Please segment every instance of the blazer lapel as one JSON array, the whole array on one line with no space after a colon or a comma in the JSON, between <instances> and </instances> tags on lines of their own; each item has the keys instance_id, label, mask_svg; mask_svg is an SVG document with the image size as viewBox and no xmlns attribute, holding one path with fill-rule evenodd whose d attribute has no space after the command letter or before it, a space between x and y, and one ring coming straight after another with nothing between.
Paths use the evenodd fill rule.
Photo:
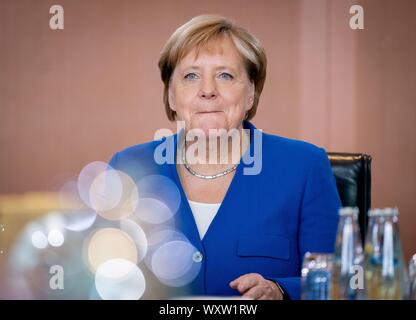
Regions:
<instances>
[{"instance_id":1,"label":"blazer lapel","mask_svg":"<svg viewBox=\"0 0 416 320\"><path fill-rule=\"evenodd\" d=\"M179 190L181 198L181 202L177 213L175 217L175 221L179 229L198 250L202 250L202 244L197 227L196 223L194 218L186 196L179 178L176 167L176 163L178 136L181 134L177 134L171 137L174 139L175 153L175 164L169 164L171 176L174 182L177 186Z\"/></svg>"}]
</instances>

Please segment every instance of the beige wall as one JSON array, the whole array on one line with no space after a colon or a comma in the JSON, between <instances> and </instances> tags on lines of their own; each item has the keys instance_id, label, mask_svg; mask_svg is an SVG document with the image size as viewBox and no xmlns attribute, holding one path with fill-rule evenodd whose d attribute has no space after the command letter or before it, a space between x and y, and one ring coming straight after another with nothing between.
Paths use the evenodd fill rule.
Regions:
<instances>
[{"instance_id":1,"label":"beige wall","mask_svg":"<svg viewBox=\"0 0 416 320\"><path fill-rule=\"evenodd\" d=\"M172 126L166 121L161 100L162 87L157 68L158 55L163 44L174 29L193 16L204 13L218 13L235 19L259 37L265 46L269 58L268 76L255 124L267 132L307 140L333 151L365 152L373 155L373 206L398 206L401 211L401 228L407 257L416 250L416 199L414 195L416 176L416 76L415 1L393 0L332 1L328 0L246 1L180 1L26 0L0 0L0 193L18 193L35 190L55 190L70 177L76 175L85 164L94 160L108 160L115 151L130 145L150 140L157 129ZM62 32L49 30L49 9L52 4L61 4L65 11L65 28ZM349 25L349 6L359 3L363 5L365 12L365 30L350 30Z\"/></svg>"}]
</instances>

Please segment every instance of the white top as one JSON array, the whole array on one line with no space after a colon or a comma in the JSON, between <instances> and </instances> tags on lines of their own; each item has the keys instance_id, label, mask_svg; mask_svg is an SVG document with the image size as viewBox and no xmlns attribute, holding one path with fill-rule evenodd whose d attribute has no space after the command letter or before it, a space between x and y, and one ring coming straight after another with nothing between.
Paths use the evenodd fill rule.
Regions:
<instances>
[{"instance_id":1,"label":"white top","mask_svg":"<svg viewBox=\"0 0 416 320\"><path fill-rule=\"evenodd\" d=\"M221 203L204 203L192 201L188 200L191 209L197 226L200 237L202 240L212 221L217 213Z\"/></svg>"}]
</instances>

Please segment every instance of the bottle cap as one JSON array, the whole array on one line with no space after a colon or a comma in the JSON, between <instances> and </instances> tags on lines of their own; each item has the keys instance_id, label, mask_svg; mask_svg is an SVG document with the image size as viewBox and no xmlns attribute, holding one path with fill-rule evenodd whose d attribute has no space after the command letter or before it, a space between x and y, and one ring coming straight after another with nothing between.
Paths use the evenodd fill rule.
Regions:
<instances>
[{"instance_id":1,"label":"bottle cap","mask_svg":"<svg viewBox=\"0 0 416 320\"><path fill-rule=\"evenodd\" d=\"M396 207L392 208L388 207L380 209L381 208L377 208L371 209L368 211L368 216L398 216L399 212L398 208Z\"/></svg>"},{"instance_id":2,"label":"bottle cap","mask_svg":"<svg viewBox=\"0 0 416 320\"><path fill-rule=\"evenodd\" d=\"M359 211L358 207L341 207L338 212L340 216L348 216L352 215L354 216L358 216L359 212Z\"/></svg>"}]
</instances>

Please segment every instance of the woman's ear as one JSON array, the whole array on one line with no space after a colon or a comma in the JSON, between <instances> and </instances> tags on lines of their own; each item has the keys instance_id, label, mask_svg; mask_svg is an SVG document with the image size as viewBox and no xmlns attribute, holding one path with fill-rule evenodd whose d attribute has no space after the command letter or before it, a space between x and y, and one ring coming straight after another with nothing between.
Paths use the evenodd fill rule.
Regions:
<instances>
[{"instance_id":1,"label":"woman's ear","mask_svg":"<svg viewBox=\"0 0 416 320\"><path fill-rule=\"evenodd\" d=\"M247 102L246 111L250 110L253 106L254 101L255 87L253 82L250 82L250 86L248 92L248 97Z\"/></svg>"},{"instance_id":2,"label":"woman's ear","mask_svg":"<svg viewBox=\"0 0 416 320\"><path fill-rule=\"evenodd\" d=\"M168 98L169 106L171 110L176 112L176 106L175 99L173 91L171 84L172 83L169 83L168 92Z\"/></svg>"}]
</instances>

